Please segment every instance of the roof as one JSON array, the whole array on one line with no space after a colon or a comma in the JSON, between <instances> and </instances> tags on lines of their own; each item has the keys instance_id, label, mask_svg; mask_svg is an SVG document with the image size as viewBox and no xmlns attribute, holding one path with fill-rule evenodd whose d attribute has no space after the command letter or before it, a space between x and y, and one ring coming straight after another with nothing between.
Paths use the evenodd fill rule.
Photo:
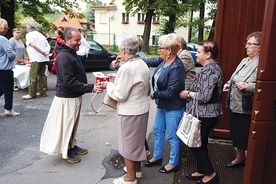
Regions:
<instances>
[{"instance_id":1,"label":"roof","mask_svg":"<svg viewBox=\"0 0 276 184\"><path fill-rule=\"evenodd\" d=\"M61 27L65 27L63 28L73 27L80 30L92 30L93 32L94 28L92 26L92 22L85 20L87 19L82 18L80 19L75 17L71 17L68 15L64 13L63 13L54 21L54 25L57 27L63 26ZM84 28L83 24L86 24Z\"/></svg>"}]
</instances>

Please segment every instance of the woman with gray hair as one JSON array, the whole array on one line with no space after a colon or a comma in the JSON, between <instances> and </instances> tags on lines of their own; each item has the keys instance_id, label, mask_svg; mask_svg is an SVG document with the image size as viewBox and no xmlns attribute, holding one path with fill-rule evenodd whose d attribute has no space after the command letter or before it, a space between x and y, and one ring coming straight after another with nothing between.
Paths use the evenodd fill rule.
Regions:
<instances>
[{"instance_id":1,"label":"woman with gray hair","mask_svg":"<svg viewBox=\"0 0 276 184\"><path fill-rule=\"evenodd\" d=\"M262 32L257 31L248 35L244 46L248 57L242 59L229 80L224 84L224 91L228 91L227 101L227 105L230 109L230 135L233 141L233 145L236 149L236 157L230 162L226 164L226 167L231 168L236 168L245 166L246 156L246 150L247 150L252 111L248 109L243 109L242 104L242 94L245 93L254 92L256 83L260 52L262 39Z\"/></svg>"},{"instance_id":2,"label":"woman with gray hair","mask_svg":"<svg viewBox=\"0 0 276 184\"><path fill-rule=\"evenodd\" d=\"M150 71L147 65L140 58L137 54L139 50L139 45L137 36L129 34L124 34L118 37L118 45L121 58L124 63L117 72L114 83L110 82L107 83L107 92L110 97L118 101L118 113L119 117L118 136L118 146L119 152L124 158L127 171L126 176L113 180L114 184L137 184L137 178L142 178L141 167L141 161L146 160L145 140L150 106L148 96L150 75Z\"/></svg>"},{"instance_id":3,"label":"woman with gray hair","mask_svg":"<svg viewBox=\"0 0 276 184\"><path fill-rule=\"evenodd\" d=\"M172 33L170 34L161 36L159 40L159 47L160 57L164 61L160 63L156 69L152 78L152 85L154 90L150 93L150 97L155 100L157 106L157 110L153 129L154 135L154 146L153 157L145 163L145 166L149 167L162 164L163 152L165 140L165 133L166 133L171 149L170 154L169 163L159 169L159 172L164 173L169 173L173 172L178 171L179 167L180 147L180 140L176 134L177 129L181 119L183 112L185 108L185 100L180 98L178 94L184 89L185 85L185 81L186 75L183 63L177 54L181 46L179 37L176 34Z\"/></svg>"},{"instance_id":4,"label":"woman with gray hair","mask_svg":"<svg viewBox=\"0 0 276 184\"><path fill-rule=\"evenodd\" d=\"M5 35L9 29L7 21L4 19L0 18L0 97L4 94L5 101L5 105L4 106L5 110L4 115L7 116L16 116L21 114L13 110L13 90L14 80L13 75L14 61L16 57L16 53L13 51L11 46L8 40L2 35Z\"/></svg>"}]
</instances>

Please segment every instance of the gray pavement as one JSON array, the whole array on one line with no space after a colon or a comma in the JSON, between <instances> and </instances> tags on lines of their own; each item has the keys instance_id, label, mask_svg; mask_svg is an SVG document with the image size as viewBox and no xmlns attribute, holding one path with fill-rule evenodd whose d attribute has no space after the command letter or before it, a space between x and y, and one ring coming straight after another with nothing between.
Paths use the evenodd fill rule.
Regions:
<instances>
[{"instance_id":1,"label":"gray pavement","mask_svg":"<svg viewBox=\"0 0 276 184\"><path fill-rule=\"evenodd\" d=\"M88 149L89 154L81 156L81 162L76 164L71 164L64 160L59 156L49 156L39 151L39 142L42 129L55 93L52 89L55 85L55 76L51 74L48 78L48 87L47 96L25 101L21 100L21 96L27 94L27 89L19 90L14 92L14 110L21 112L20 116L7 118L0 114L0 183L11 184L69 184L73 183L88 184L112 184L113 179L124 175L123 169L122 158L118 155L117 144L117 112L106 106L99 114L92 112L90 104L91 94L84 94L83 101L80 124L77 134L78 145ZM173 174L162 174L158 172L160 166L149 168L143 167L143 179L138 180L138 184L169 184L173 179ZM152 100L147 134L151 153L153 146L152 129L156 107ZM167 163L169 147L166 143L163 165ZM95 82L92 72L87 72L89 82ZM96 98L95 106L99 106L103 93ZM4 112L3 105L3 96L0 101L2 112ZM104 71L104 73L109 73L109 71Z\"/></svg>"}]
</instances>

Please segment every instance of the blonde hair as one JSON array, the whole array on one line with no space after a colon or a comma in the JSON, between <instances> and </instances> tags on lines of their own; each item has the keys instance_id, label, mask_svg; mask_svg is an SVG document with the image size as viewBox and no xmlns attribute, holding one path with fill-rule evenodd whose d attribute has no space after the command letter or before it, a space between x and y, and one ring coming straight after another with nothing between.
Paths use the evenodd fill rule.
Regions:
<instances>
[{"instance_id":1,"label":"blonde hair","mask_svg":"<svg viewBox=\"0 0 276 184\"><path fill-rule=\"evenodd\" d=\"M164 35L159 38L159 45L161 45L166 48L170 48L172 53L176 55L178 54L176 53L180 50L181 46L180 37L178 36L174 33L169 33L171 34Z\"/></svg>"},{"instance_id":2,"label":"blonde hair","mask_svg":"<svg viewBox=\"0 0 276 184\"><path fill-rule=\"evenodd\" d=\"M4 28L8 28L8 24L6 20L2 18L0 18L0 32L2 32L6 29Z\"/></svg>"}]
</instances>

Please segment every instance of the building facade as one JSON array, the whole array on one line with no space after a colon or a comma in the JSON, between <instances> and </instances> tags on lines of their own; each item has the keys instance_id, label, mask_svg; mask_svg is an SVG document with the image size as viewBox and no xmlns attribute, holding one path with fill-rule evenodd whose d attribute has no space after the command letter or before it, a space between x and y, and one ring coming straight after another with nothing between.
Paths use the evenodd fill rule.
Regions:
<instances>
[{"instance_id":1,"label":"building facade","mask_svg":"<svg viewBox=\"0 0 276 184\"><path fill-rule=\"evenodd\" d=\"M144 21L146 17L144 13L138 13L134 15L128 14L126 13L125 8L123 4L123 0L116 0L109 3L105 5L97 6L91 6L95 13L95 31L96 33L92 35L93 39L98 42L104 45L114 45L116 39L116 35L123 33L130 33L138 36L142 36L144 31ZM150 39L149 41L150 45L155 45L157 40L159 36L158 30L160 26L159 21L159 17L153 17L151 27ZM176 34L180 35L187 39L188 33L188 28L182 28L177 30L176 29Z\"/></svg>"}]
</instances>

